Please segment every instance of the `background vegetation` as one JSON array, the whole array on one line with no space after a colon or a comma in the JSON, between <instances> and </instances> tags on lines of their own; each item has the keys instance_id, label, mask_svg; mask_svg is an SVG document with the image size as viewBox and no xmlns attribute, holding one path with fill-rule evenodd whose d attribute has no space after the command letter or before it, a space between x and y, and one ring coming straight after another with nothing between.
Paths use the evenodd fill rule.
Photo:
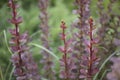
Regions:
<instances>
[{"instance_id":1,"label":"background vegetation","mask_svg":"<svg viewBox=\"0 0 120 80\"><path fill-rule=\"evenodd\" d=\"M60 58L62 54L58 51L58 47L62 44L59 37L60 29L60 24L61 20L63 20L67 23L69 36L71 36L71 34L69 30L72 23L78 16L78 15L73 14L72 10L76 8L76 6L74 6L74 0L51 0L50 2L50 6L48 10L49 17L50 33L51 34L50 39L50 43L52 50L53 54L54 52L56 56L57 55L58 58ZM10 77L9 78L11 77L10 74L12 75L12 73L11 73L13 68L11 62L10 63L11 54L12 54L10 50L9 43L10 38L11 36L9 32L7 31L14 25L11 25L8 21L11 15L10 13L10 9L8 7L8 0L1 0L0 3L0 80L3 78L1 77L5 77L6 80L9 80L6 78ZM40 26L39 14L40 16L40 11L38 7L38 0L18 0L18 4L21 6L18 11L20 15L21 16L22 16L24 20L22 24L20 24L21 28L20 26L21 33L26 31L26 29L29 33L31 42L29 43L35 43L41 45L40 36L41 32L40 31L39 24ZM91 9L91 15L96 21L96 26L100 27L98 26L101 24L97 23L97 21L98 17L99 19L99 15L97 11L98 10L97 5L97 0L92 0ZM39 64L40 58L41 58L40 49L36 47L34 47L30 45L31 47L31 51L33 54L35 60L39 65L39 69L43 66ZM116 15L120 15L120 10L117 8L120 4L120 0L118 3L114 4L113 11ZM59 69L59 64L57 60L56 59L52 61L56 62L55 63L55 70L58 71ZM109 5L109 0L104 0L104 7L107 8L108 3ZM109 29L111 30L107 33L114 33L114 31L113 29ZM115 47L114 51L120 47ZM14 80L13 77L14 79L13 75L11 80ZM117 29L120 31L120 28ZM107 36L110 37L111 35Z\"/></svg>"}]
</instances>

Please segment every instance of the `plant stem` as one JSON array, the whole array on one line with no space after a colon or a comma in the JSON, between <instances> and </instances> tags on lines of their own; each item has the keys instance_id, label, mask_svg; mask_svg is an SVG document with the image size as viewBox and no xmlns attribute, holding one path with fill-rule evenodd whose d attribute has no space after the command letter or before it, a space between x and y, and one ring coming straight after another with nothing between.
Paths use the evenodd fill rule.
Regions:
<instances>
[{"instance_id":1,"label":"plant stem","mask_svg":"<svg viewBox=\"0 0 120 80\"><path fill-rule=\"evenodd\" d=\"M89 53L89 58L88 71L88 75L87 73L88 76L86 77L90 78L87 80L91 80L92 75L92 71L93 59L93 19L91 17L89 20L90 27L89 34L90 40L89 47L90 55Z\"/></svg>"},{"instance_id":2,"label":"plant stem","mask_svg":"<svg viewBox=\"0 0 120 80\"><path fill-rule=\"evenodd\" d=\"M22 64L21 53L20 44L19 39L20 37L19 32L18 23L14 23L15 27L15 31L16 35L15 34L16 38L16 44L18 52L19 58L19 63ZM12 1L12 10L13 16L13 20L16 21L17 15L16 9L16 5L15 5L13 0Z\"/></svg>"},{"instance_id":3,"label":"plant stem","mask_svg":"<svg viewBox=\"0 0 120 80\"><path fill-rule=\"evenodd\" d=\"M67 59L67 47L65 35L65 28L63 28L63 33L64 37L63 40L64 44L64 48L65 52L64 50L64 55L65 67L66 79L64 80L68 80L68 74L69 76L68 72L68 68Z\"/></svg>"}]
</instances>

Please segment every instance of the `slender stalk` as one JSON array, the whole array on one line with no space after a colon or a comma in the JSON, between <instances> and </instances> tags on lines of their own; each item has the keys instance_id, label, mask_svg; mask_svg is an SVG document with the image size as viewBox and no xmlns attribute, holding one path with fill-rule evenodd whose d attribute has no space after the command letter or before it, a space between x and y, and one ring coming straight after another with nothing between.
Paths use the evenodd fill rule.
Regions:
<instances>
[{"instance_id":1,"label":"slender stalk","mask_svg":"<svg viewBox=\"0 0 120 80\"><path fill-rule=\"evenodd\" d=\"M64 55L65 67L66 79L67 80L68 80L68 70L67 57L67 48L65 35L65 28L63 28L63 32L62 32L64 36L63 40L64 44Z\"/></svg>"},{"instance_id":2,"label":"slender stalk","mask_svg":"<svg viewBox=\"0 0 120 80\"><path fill-rule=\"evenodd\" d=\"M92 78L98 71L99 70L97 65L99 61L99 59L96 54L97 52L97 48L95 48L95 44L99 43L98 42L98 38L96 36L96 39L93 35L93 29L94 31L93 25L93 20L91 16L89 19L89 33L88 31L89 35L89 40L86 42L88 42L87 47L88 48L87 52L89 53L87 58L88 62L87 76L87 80L92 80ZM97 64L96 65L96 63L97 63Z\"/></svg>"},{"instance_id":3,"label":"slender stalk","mask_svg":"<svg viewBox=\"0 0 120 80\"><path fill-rule=\"evenodd\" d=\"M65 31L67 27L66 28L65 22L62 21L61 24L62 33L61 34L61 38L63 41L64 46L63 47L61 50L63 53L64 54L62 58L62 61L64 64L63 68L64 66L64 80L69 80L70 76L69 78L69 73L68 68L69 70L68 63L68 59L67 52L68 54L67 50L68 51L67 45L68 47L68 41L67 43Z\"/></svg>"},{"instance_id":4,"label":"slender stalk","mask_svg":"<svg viewBox=\"0 0 120 80\"><path fill-rule=\"evenodd\" d=\"M19 56L19 60L20 64L22 63L21 54L20 49L21 51L20 46L19 38L20 38L19 32L18 23L14 23L15 27L16 37L16 45L18 52ZM16 17L17 19L17 14L15 5L13 0L12 1L12 5L13 3L12 7L13 19L15 21L17 21Z\"/></svg>"},{"instance_id":5,"label":"slender stalk","mask_svg":"<svg viewBox=\"0 0 120 80\"><path fill-rule=\"evenodd\" d=\"M92 33L93 35L92 31L93 27L92 29L93 25L93 23L91 22L93 22L91 18L90 25L90 49L89 47L90 51L89 61L88 74L90 76L92 76L91 72L92 74L92 66L93 62L92 58L93 54L93 46L92 41L93 43L93 38Z\"/></svg>"}]
</instances>

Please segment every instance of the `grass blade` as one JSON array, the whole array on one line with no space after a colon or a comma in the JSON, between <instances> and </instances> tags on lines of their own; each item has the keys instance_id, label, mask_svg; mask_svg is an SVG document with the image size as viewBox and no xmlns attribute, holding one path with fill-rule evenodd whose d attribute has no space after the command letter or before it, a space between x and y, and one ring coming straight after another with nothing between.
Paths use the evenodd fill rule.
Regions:
<instances>
[{"instance_id":1,"label":"grass blade","mask_svg":"<svg viewBox=\"0 0 120 80\"><path fill-rule=\"evenodd\" d=\"M34 43L32 43L28 44L39 48L44 50L50 54L58 60L60 59L54 54L54 53L42 46Z\"/></svg>"},{"instance_id":2,"label":"grass blade","mask_svg":"<svg viewBox=\"0 0 120 80\"><path fill-rule=\"evenodd\" d=\"M12 80L12 76L15 68L14 66L10 74L9 79L10 80Z\"/></svg>"},{"instance_id":3,"label":"grass blade","mask_svg":"<svg viewBox=\"0 0 120 80\"><path fill-rule=\"evenodd\" d=\"M104 77L109 70L108 68L107 70L105 70L100 79L101 80L103 80Z\"/></svg>"},{"instance_id":4,"label":"grass blade","mask_svg":"<svg viewBox=\"0 0 120 80\"><path fill-rule=\"evenodd\" d=\"M1 80L5 80L4 79L1 67L0 68L0 72Z\"/></svg>"},{"instance_id":5,"label":"grass blade","mask_svg":"<svg viewBox=\"0 0 120 80\"><path fill-rule=\"evenodd\" d=\"M36 32L31 35L30 38L31 38L35 36L39 33L40 33L40 30Z\"/></svg>"},{"instance_id":6,"label":"grass blade","mask_svg":"<svg viewBox=\"0 0 120 80\"><path fill-rule=\"evenodd\" d=\"M6 33L5 29L3 32L4 34L5 42L9 52L10 52L11 56L13 54L8 45Z\"/></svg>"},{"instance_id":7,"label":"grass blade","mask_svg":"<svg viewBox=\"0 0 120 80\"><path fill-rule=\"evenodd\" d=\"M8 69L6 69L4 78L7 79L6 77L9 69L10 69L11 63L10 61L7 68Z\"/></svg>"},{"instance_id":8,"label":"grass blade","mask_svg":"<svg viewBox=\"0 0 120 80\"><path fill-rule=\"evenodd\" d=\"M97 80L97 78L100 72L106 64L110 59L112 57L116 54L120 52L120 50L117 50L107 58L103 63L99 69L98 73L94 76L93 80Z\"/></svg>"}]
</instances>

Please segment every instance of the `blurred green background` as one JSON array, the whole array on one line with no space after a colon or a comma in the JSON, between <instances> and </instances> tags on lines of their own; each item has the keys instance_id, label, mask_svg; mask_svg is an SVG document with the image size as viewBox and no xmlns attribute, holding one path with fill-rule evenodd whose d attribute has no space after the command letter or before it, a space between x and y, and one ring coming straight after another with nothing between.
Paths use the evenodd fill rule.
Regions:
<instances>
[{"instance_id":1,"label":"blurred green background","mask_svg":"<svg viewBox=\"0 0 120 80\"><path fill-rule=\"evenodd\" d=\"M51 0L50 3L50 5L48 9L49 20L50 32L51 35L50 40L51 41L50 44L51 47L54 54L55 53L59 58L61 57L61 53L60 53L57 48L61 45L60 37L59 39L60 28L59 28L61 20L64 20L69 28L74 20L79 16L72 13L72 11L73 9L77 9L76 8L74 5L74 0ZM9 41L11 36L9 32L7 31L11 28L14 28L14 26L9 23L8 20L11 16L10 10L7 5L8 4L8 0L0 0L0 74L2 74L5 76L9 77L9 75L12 70L12 65L10 62L11 52L10 54ZM23 17L23 23L20 24L20 32L22 33L26 31L28 31L30 36L31 42L32 42L36 43L40 45L40 32L39 28L40 22L39 17L40 11L38 5L38 0L17 0L21 7L18 10L19 15ZM91 16L93 16L96 21L98 18L97 5L97 0L92 0L91 9ZM41 56L39 48L33 47L32 46L31 51L33 56L38 64L41 57ZM120 5L120 3L117 3L113 8L115 9L113 9L116 14L120 13L120 12L116 7ZM109 0L104 0L104 7L107 7ZM55 68L56 70L59 69L58 65L60 64L57 62L54 64L56 65ZM68 33L70 33L69 31ZM10 65L10 69L9 67ZM40 67L40 64L39 65Z\"/></svg>"}]
</instances>

